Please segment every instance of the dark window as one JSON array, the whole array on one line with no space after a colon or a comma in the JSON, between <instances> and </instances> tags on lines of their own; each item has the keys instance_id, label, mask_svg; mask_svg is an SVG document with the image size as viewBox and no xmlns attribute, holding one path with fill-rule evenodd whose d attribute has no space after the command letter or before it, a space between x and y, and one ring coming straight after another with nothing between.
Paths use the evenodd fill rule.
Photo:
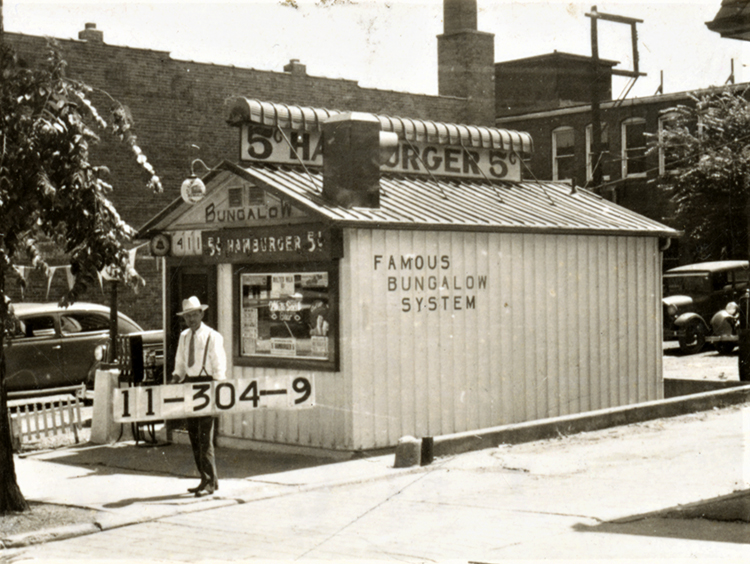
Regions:
<instances>
[{"instance_id":1,"label":"dark window","mask_svg":"<svg viewBox=\"0 0 750 564\"><path fill-rule=\"evenodd\" d=\"M255 186L248 186L247 190L248 200L248 205L263 205L265 202L265 193L262 189Z\"/></svg>"},{"instance_id":2,"label":"dark window","mask_svg":"<svg viewBox=\"0 0 750 564\"><path fill-rule=\"evenodd\" d=\"M622 163L623 169L622 173L623 177L640 175L644 175L647 171L646 154L647 149L645 132L646 126L645 120L641 118L631 118L622 123Z\"/></svg>"},{"instance_id":3,"label":"dark window","mask_svg":"<svg viewBox=\"0 0 750 564\"><path fill-rule=\"evenodd\" d=\"M708 294L713 290L710 286L708 274L704 273L694 274L665 276L664 281L664 296L681 295L695 296Z\"/></svg>"},{"instance_id":4,"label":"dark window","mask_svg":"<svg viewBox=\"0 0 750 564\"><path fill-rule=\"evenodd\" d=\"M575 138L574 130L570 127L563 127L553 131L553 180L570 180L574 178L575 164L575 150L574 146Z\"/></svg>"},{"instance_id":5,"label":"dark window","mask_svg":"<svg viewBox=\"0 0 750 564\"><path fill-rule=\"evenodd\" d=\"M593 125L588 125L586 131L586 135L587 179L589 181L593 180L594 165L597 165L600 169L603 168L603 164L608 157L610 148L608 127L607 123L601 123L600 148L601 153L596 164L594 161L593 131Z\"/></svg>"},{"instance_id":6,"label":"dark window","mask_svg":"<svg viewBox=\"0 0 750 564\"><path fill-rule=\"evenodd\" d=\"M46 315L28 317L20 320L16 330L16 336L21 338L26 337L55 336L55 326L53 317Z\"/></svg>"},{"instance_id":7,"label":"dark window","mask_svg":"<svg viewBox=\"0 0 750 564\"><path fill-rule=\"evenodd\" d=\"M229 207L234 208L243 207L243 197L242 199L243 192L243 188L230 188L227 190L228 198L228 203Z\"/></svg>"}]
</instances>

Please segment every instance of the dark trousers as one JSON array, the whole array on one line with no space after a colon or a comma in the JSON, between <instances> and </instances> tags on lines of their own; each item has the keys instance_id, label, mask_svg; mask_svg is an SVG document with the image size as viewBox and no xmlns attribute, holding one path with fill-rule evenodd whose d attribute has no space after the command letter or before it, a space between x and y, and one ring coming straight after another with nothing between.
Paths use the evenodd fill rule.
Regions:
<instances>
[{"instance_id":1,"label":"dark trousers","mask_svg":"<svg viewBox=\"0 0 750 564\"><path fill-rule=\"evenodd\" d=\"M201 483L207 485L212 485L216 490L218 487L218 479L215 461L214 438L215 417L197 417L187 419L187 428L197 468L200 475Z\"/></svg>"}]
</instances>

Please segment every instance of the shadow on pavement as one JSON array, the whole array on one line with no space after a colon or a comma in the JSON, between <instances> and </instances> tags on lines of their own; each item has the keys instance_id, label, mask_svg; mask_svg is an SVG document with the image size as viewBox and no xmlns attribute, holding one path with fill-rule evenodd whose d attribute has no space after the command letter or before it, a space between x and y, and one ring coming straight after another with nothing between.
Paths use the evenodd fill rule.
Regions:
<instances>
[{"instance_id":1,"label":"shadow on pavement","mask_svg":"<svg viewBox=\"0 0 750 564\"><path fill-rule=\"evenodd\" d=\"M578 525L574 527L576 531L613 534L620 534L689 540L721 542L740 544L750 544L750 536L749 525L744 522L723 522L700 519L687 520L683 519L672 519L655 517L627 523L605 523L595 526Z\"/></svg>"},{"instance_id":2,"label":"shadow on pavement","mask_svg":"<svg viewBox=\"0 0 750 564\"><path fill-rule=\"evenodd\" d=\"M188 444L166 443L154 445L124 442L110 445L95 445L90 443L67 448L63 450L29 455L31 457L57 463L83 467L102 474L108 473L108 469L121 471L126 470L135 473L191 477L197 476L192 450ZM335 463L331 458L319 458L297 454L275 453L217 447L216 452L217 471L220 478L240 479Z\"/></svg>"},{"instance_id":3,"label":"shadow on pavement","mask_svg":"<svg viewBox=\"0 0 750 564\"><path fill-rule=\"evenodd\" d=\"M575 531L637 535L692 540L724 542L750 544L750 491L746 490L700 502L649 514L641 517L635 516L593 526L579 524L574 527Z\"/></svg>"},{"instance_id":4,"label":"shadow on pavement","mask_svg":"<svg viewBox=\"0 0 750 564\"><path fill-rule=\"evenodd\" d=\"M126 507L135 504L151 503L176 502L183 501L187 499L196 499L193 494L187 492L184 494L175 494L159 496L143 497L129 498L110 503L103 504L103 507L107 509L116 509Z\"/></svg>"}]
</instances>

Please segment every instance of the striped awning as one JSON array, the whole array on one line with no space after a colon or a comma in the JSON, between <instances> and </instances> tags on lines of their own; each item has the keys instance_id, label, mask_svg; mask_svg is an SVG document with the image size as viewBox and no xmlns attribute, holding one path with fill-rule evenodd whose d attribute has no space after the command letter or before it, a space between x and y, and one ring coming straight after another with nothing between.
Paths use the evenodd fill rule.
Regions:
<instances>
[{"instance_id":1,"label":"striped awning","mask_svg":"<svg viewBox=\"0 0 750 564\"><path fill-rule=\"evenodd\" d=\"M362 112L379 120L383 131L396 133L401 138L413 142L444 144L495 149L514 152L523 155L529 155L533 150L533 141L528 133L512 130L472 125L455 124L425 120L380 115ZM228 121L232 126L247 123L298 130L320 130L322 122L334 115L346 113L342 111L275 103L241 97L233 100Z\"/></svg>"}]
</instances>

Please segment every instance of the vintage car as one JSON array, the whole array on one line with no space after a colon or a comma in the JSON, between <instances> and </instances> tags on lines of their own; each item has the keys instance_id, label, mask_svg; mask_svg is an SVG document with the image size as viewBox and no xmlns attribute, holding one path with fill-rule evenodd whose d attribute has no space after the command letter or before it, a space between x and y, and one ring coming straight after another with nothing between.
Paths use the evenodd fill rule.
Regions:
<instances>
[{"instance_id":1,"label":"vintage car","mask_svg":"<svg viewBox=\"0 0 750 564\"><path fill-rule=\"evenodd\" d=\"M109 345L110 309L101 305L89 303L75 303L65 309L54 303L18 303L12 305L16 320L5 342L6 372L7 391L15 392L72 386L84 383L89 387L93 387L95 371L106 358L106 352ZM163 331L144 331L134 320L119 312L118 319L118 334L142 335L144 363L152 371L163 370Z\"/></svg>"},{"instance_id":2,"label":"vintage car","mask_svg":"<svg viewBox=\"0 0 750 564\"><path fill-rule=\"evenodd\" d=\"M713 343L720 352L727 353L732 350L738 341L737 328L739 317L739 309L737 305L748 288L749 271L747 261L732 260L698 263L678 267L668 270L663 277L663 326L664 340L678 340L681 351L686 354L694 354L702 350L706 342Z\"/></svg>"}]
</instances>

